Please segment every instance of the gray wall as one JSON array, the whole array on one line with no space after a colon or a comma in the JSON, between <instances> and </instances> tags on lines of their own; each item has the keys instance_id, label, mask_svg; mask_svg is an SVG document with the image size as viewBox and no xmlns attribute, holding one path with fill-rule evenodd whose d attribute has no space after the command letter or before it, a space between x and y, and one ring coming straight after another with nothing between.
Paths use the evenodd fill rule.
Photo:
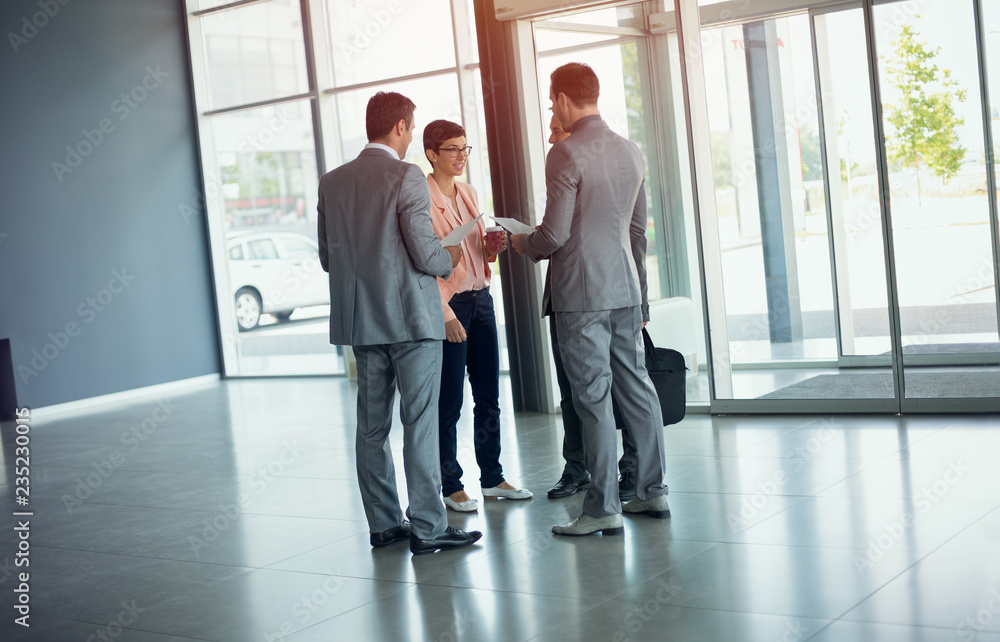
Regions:
<instances>
[{"instance_id":1,"label":"gray wall","mask_svg":"<svg viewBox=\"0 0 1000 642\"><path fill-rule=\"evenodd\" d=\"M163 0L4 0L0 5L0 82L2 86L0 162L0 339L10 338L19 405L38 407L220 372L218 343L203 214L184 218L180 205L197 206L200 183L181 3ZM45 26L26 28L24 18Z\"/></svg>"}]
</instances>

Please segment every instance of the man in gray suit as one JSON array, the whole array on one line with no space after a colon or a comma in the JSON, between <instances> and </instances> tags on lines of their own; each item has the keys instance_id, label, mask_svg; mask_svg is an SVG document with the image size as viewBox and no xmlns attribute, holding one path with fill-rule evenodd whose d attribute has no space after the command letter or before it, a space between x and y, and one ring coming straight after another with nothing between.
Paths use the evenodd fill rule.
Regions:
<instances>
[{"instance_id":1,"label":"man in gray suit","mask_svg":"<svg viewBox=\"0 0 1000 642\"><path fill-rule=\"evenodd\" d=\"M368 101L366 116L368 143L358 158L324 175L319 183L318 234L320 264L330 275L330 343L352 346L357 361L358 383L356 456L359 485L371 534L371 545L377 548L407 539L414 555L469 546L482 536L478 531L463 532L448 526L441 491L437 432L440 377L427 374L440 371L445 330L436 276L446 278L462 256L459 247L443 248L432 228L429 211L430 201L426 180L417 166L401 161L412 139L414 103L400 94L380 92ZM397 386L401 397L400 415L404 433L404 462L411 523L405 522L398 497L392 453L387 441L391 426L394 397Z\"/></svg>"},{"instance_id":2,"label":"man in gray suit","mask_svg":"<svg viewBox=\"0 0 1000 642\"><path fill-rule=\"evenodd\" d=\"M565 368L582 426L586 463L592 478L580 517L569 523L552 527L559 535L622 534L622 511L664 518L670 515L664 478L665 458L658 397L645 369L641 328L648 319L645 270L647 212L643 198L645 165L636 145L612 132L601 118L597 106L599 82L590 66L570 62L551 74L550 98L553 113L572 135L552 147L546 161L547 205L541 226L530 234L511 236L512 247L535 262L550 258L551 298ZM623 505L619 499L616 469L616 441L611 396L612 386L637 450L636 497Z\"/></svg>"},{"instance_id":3,"label":"man in gray suit","mask_svg":"<svg viewBox=\"0 0 1000 642\"><path fill-rule=\"evenodd\" d=\"M551 499L567 497L581 490L587 490L590 486L590 475L586 468L581 424L573 402L572 390L566 374L559 348L558 333L551 305L551 271L547 271L544 285L542 301L543 317L549 316L550 340L560 397L564 435L562 452L565 463L560 479L546 494ZM621 432L624 452L618 464L620 473L619 495L622 502L631 500L635 495L636 450L629 431L623 419L612 389L612 405L617 427ZM550 135L548 142L553 145L568 138L570 133L564 130L558 119L553 115L550 122ZM644 189L639 191L639 199L645 199Z\"/></svg>"}]
</instances>

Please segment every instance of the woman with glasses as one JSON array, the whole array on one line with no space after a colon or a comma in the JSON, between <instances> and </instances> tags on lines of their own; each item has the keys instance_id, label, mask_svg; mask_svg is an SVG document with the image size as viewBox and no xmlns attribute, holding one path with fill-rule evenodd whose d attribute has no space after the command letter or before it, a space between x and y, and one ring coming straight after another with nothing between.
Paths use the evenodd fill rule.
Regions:
<instances>
[{"instance_id":1,"label":"woman with glasses","mask_svg":"<svg viewBox=\"0 0 1000 642\"><path fill-rule=\"evenodd\" d=\"M491 272L489 264L497 257L489 253L485 238L485 224L481 218L473 229L461 242L463 257L447 280L438 278L445 323L446 339L443 346L439 414L439 441L444 503L454 511L469 512L478 510L478 501L467 494L461 480L463 471L457 460L457 442L456 429L463 403L465 374L468 370L474 405L473 413L475 453L481 475L480 482L484 498L529 499L533 493L515 487L505 481L500 463L499 350L497 328L493 302L489 289ZM430 212L435 233L442 238L460 225L475 219L479 212L476 192L472 186L456 179L464 174L470 151L463 126L446 120L436 120L425 126L423 138L426 157L433 167L427 179L431 200ZM500 252L508 246L505 232L501 241Z\"/></svg>"}]
</instances>

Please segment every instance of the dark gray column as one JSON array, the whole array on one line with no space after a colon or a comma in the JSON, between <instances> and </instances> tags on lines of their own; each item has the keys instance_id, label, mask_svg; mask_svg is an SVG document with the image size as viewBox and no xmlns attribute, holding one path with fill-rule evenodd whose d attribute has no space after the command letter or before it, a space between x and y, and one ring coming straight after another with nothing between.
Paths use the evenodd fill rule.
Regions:
<instances>
[{"instance_id":1,"label":"dark gray column","mask_svg":"<svg viewBox=\"0 0 1000 642\"><path fill-rule=\"evenodd\" d=\"M16 414L17 402L13 363L9 339L0 339L0 421L13 420Z\"/></svg>"},{"instance_id":2,"label":"dark gray column","mask_svg":"<svg viewBox=\"0 0 1000 642\"><path fill-rule=\"evenodd\" d=\"M520 112L514 61L516 54L512 49L512 24L495 20L494 0L475 2L476 22L485 109L486 132L489 149L494 210L498 215L524 219L529 211L529 198L526 173L526 152L522 146ZM514 410L547 411L548 402L545 397L550 386L543 367L547 356L542 350L540 304L540 294L536 289L532 263L511 250L500 255L499 259Z\"/></svg>"},{"instance_id":3,"label":"dark gray column","mask_svg":"<svg viewBox=\"0 0 1000 642\"><path fill-rule=\"evenodd\" d=\"M772 343L795 341L802 338L800 300L798 286L793 217L789 180L789 161L785 144L784 119L782 109L780 72L777 57L777 39L773 21L744 24L744 34L757 186L766 287L770 339Z\"/></svg>"}]
</instances>

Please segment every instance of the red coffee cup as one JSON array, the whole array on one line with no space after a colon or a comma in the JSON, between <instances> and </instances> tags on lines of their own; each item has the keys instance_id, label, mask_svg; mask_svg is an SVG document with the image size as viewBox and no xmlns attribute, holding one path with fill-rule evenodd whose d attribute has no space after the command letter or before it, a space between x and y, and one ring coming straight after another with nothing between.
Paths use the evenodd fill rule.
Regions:
<instances>
[{"instance_id":1,"label":"red coffee cup","mask_svg":"<svg viewBox=\"0 0 1000 642\"><path fill-rule=\"evenodd\" d=\"M500 253L502 249L502 245L503 227L495 226L486 229L486 241L488 250L491 255L495 255Z\"/></svg>"}]
</instances>

